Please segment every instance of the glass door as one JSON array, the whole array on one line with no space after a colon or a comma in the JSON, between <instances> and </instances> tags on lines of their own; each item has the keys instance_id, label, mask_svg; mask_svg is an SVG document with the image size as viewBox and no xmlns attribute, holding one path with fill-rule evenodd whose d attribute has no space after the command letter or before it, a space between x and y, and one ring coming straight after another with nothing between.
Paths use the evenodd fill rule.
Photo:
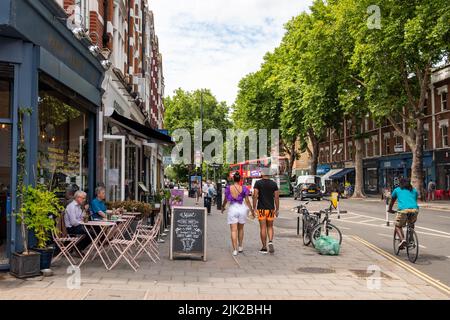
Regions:
<instances>
[{"instance_id":1,"label":"glass door","mask_svg":"<svg viewBox=\"0 0 450 320\"><path fill-rule=\"evenodd\" d=\"M125 136L106 135L104 136L105 148L105 174L104 172L106 191L106 201L121 201L125 200Z\"/></svg>"}]
</instances>

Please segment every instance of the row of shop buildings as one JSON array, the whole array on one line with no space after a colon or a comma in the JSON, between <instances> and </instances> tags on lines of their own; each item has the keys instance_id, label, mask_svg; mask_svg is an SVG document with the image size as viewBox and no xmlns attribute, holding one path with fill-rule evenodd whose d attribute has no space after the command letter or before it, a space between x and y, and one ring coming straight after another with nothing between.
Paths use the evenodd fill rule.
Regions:
<instances>
[{"instance_id":1,"label":"row of shop buildings","mask_svg":"<svg viewBox=\"0 0 450 320\"><path fill-rule=\"evenodd\" d=\"M0 144L2 151L0 155L0 268L7 267L9 253L21 250L15 220L11 213L17 209L16 191L18 168L18 147L22 139L26 150L24 183L28 184L43 183L51 190L63 197L68 186L75 185L93 198L96 185L104 185L107 190L107 200L141 200L163 186L163 146L173 143L163 128L164 107L163 103L164 83L162 61L154 26L154 18L147 1L135 0L1 0L0 5ZM23 116L23 124L18 125L24 109L32 110L32 114Z\"/></svg>"},{"instance_id":2,"label":"row of shop buildings","mask_svg":"<svg viewBox=\"0 0 450 320\"><path fill-rule=\"evenodd\" d=\"M450 113L450 104L448 100L448 93L450 86L450 65L435 70L432 74L430 87L427 95L424 122L424 154L423 159L424 181L425 188L432 179L436 184L438 189L450 191L450 142L449 135ZM383 188L395 186L401 177L411 177L412 154L407 144L388 122L381 126L377 125L369 116L363 125L367 136L364 140L364 158L363 163L364 189L367 194L378 194L382 192ZM341 125L341 130L329 129L319 145L319 162L317 174L322 176L322 180L329 184L333 184L333 188L338 185L354 184L355 178L355 147L351 121L347 120ZM297 170L297 175L307 173L308 160L304 159ZM399 125L404 127L407 125L399 119Z\"/></svg>"}]
</instances>

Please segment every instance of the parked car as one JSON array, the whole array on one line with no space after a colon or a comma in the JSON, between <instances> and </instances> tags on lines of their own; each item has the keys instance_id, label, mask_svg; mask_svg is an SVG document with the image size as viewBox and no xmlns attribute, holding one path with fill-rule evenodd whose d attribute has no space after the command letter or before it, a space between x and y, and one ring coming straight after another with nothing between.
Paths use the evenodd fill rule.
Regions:
<instances>
[{"instance_id":1,"label":"parked car","mask_svg":"<svg viewBox=\"0 0 450 320\"><path fill-rule=\"evenodd\" d=\"M297 186L294 194L294 198L295 200L299 199L302 201L305 199L316 199L320 201L321 200L323 196L322 192L320 188L317 184L311 183L304 183Z\"/></svg>"}]
</instances>

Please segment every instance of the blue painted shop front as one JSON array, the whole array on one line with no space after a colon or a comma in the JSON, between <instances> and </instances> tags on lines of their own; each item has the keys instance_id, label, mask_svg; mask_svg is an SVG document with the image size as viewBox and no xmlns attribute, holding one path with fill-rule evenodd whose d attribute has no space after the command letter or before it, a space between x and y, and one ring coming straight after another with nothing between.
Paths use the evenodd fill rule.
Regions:
<instances>
[{"instance_id":1,"label":"blue painted shop front","mask_svg":"<svg viewBox=\"0 0 450 320\"><path fill-rule=\"evenodd\" d=\"M8 260L10 253L22 250L19 232L11 212L17 210L15 191L17 186L18 113L20 108L30 108L33 114L25 116L23 126L27 156L25 161L26 175L24 179L26 184L44 183L63 196L66 185L75 184L92 194L95 184L96 138L96 129L98 110L101 105L102 90L101 86L105 72L98 60L89 51L86 44L76 38L66 25L66 14L55 1L37 0L1 0L0 5L0 143L2 150L0 157L0 268L8 268Z\"/></svg>"},{"instance_id":2,"label":"blue painted shop front","mask_svg":"<svg viewBox=\"0 0 450 320\"><path fill-rule=\"evenodd\" d=\"M394 186L398 185L399 179L402 177L411 177L412 153L405 153L403 154L394 156L379 158L379 186L381 191L385 187ZM433 159L433 154L430 150L424 153L423 159L424 181L424 188L431 179L435 180L435 167Z\"/></svg>"}]
</instances>

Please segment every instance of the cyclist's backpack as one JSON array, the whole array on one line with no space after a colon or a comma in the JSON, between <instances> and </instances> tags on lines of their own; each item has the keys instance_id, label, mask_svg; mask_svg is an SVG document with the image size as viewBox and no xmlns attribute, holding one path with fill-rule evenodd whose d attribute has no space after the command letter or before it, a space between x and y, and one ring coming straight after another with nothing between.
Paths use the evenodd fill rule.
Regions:
<instances>
[{"instance_id":1,"label":"cyclist's backpack","mask_svg":"<svg viewBox=\"0 0 450 320\"><path fill-rule=\"evenodd\" d=\"M316 249L320 254L325 255L339 255L340 247L339 241L329 236L325 236L321 235L316 241L314 245Z\"/></svg>"}]
</instances>

